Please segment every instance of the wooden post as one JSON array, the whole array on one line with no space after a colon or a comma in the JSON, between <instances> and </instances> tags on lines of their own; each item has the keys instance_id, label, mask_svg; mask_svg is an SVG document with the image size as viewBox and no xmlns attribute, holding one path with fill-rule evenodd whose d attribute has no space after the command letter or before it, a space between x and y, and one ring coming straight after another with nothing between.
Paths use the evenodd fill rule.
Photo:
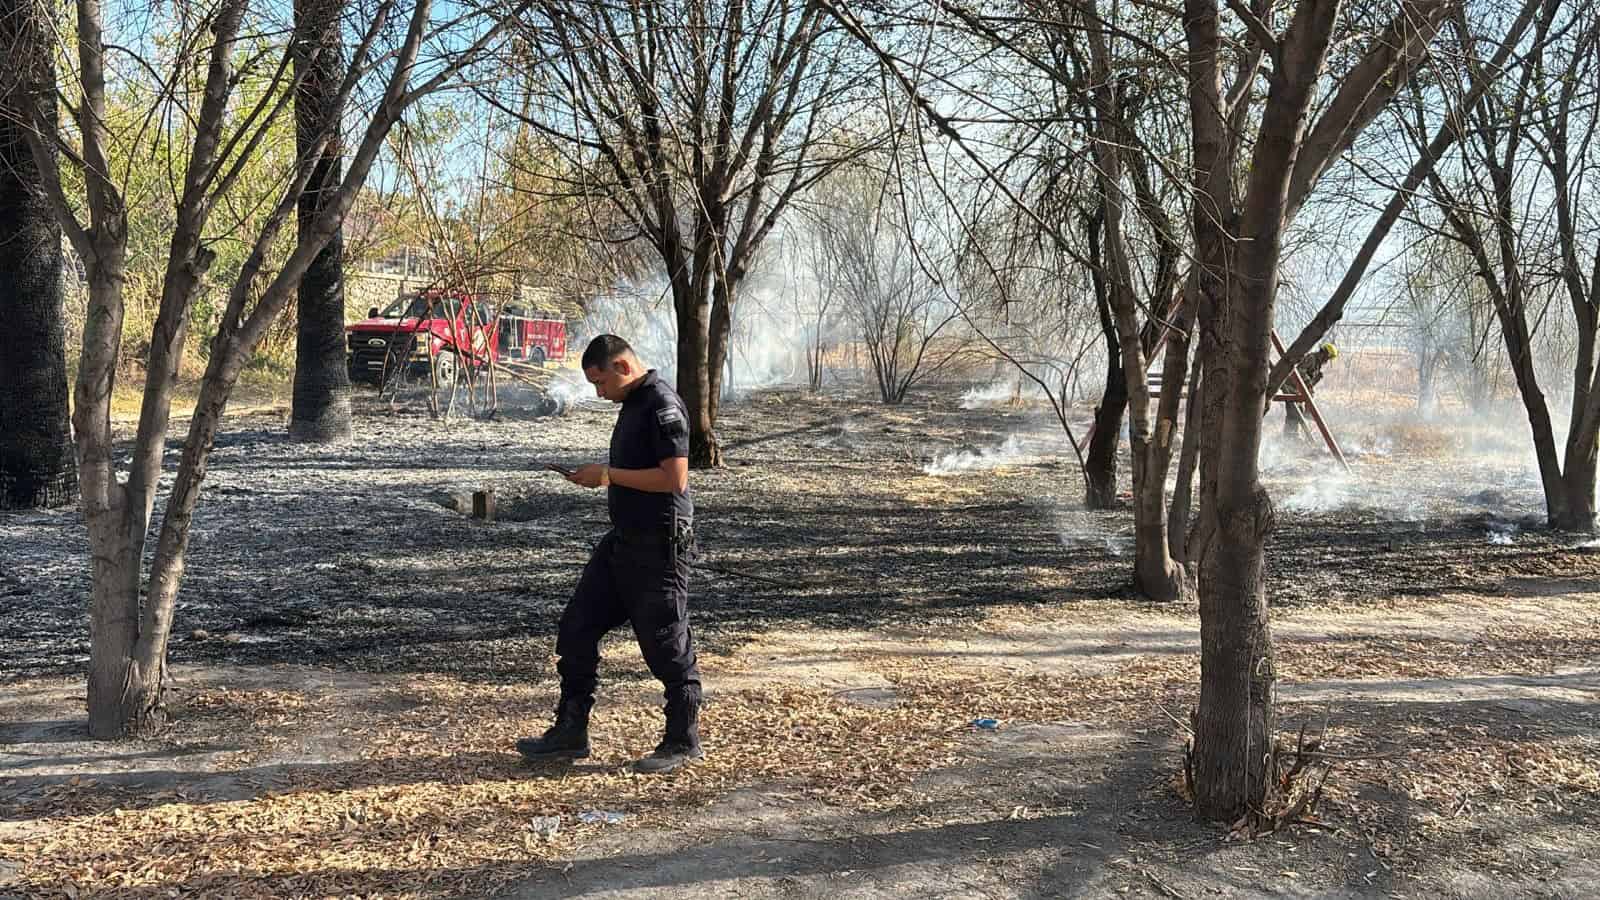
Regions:
<instances>
[{"instance_id":1,"label":"wooden post","mask_svg":"<svg viewBox=\"0 0 1600 900\"><path fill-rule=\"evenodd\" d=\"M472 517L491 524L495 518L495 495L492 489L474 491L472 495Z\"/></svg>"}]
</instances>

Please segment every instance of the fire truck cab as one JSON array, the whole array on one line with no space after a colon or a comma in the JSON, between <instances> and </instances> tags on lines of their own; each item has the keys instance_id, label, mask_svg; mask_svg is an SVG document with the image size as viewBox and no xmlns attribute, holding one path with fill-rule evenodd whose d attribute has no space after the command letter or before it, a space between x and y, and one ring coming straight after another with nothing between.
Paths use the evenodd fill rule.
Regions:
<instances>
[{"instance_id":1,"label":"fire truck cab","mask_svg":"<svg viewBox=\"0 0 1600 900\"><path fill-rule=\"evenodd\" d=\"M351 380L383 384L400 376L429 377L430 371L442 382L453 382L463 364L480 369L492 363L511 361L542 365L546 360L563 361L566 354L566 321L531 315L524 309L508 306L498 314L488 299L458 291L433 289L402 295L382 309L372 306L366 319L347 325L347 368Z\"/></svg>"}]
</instances>

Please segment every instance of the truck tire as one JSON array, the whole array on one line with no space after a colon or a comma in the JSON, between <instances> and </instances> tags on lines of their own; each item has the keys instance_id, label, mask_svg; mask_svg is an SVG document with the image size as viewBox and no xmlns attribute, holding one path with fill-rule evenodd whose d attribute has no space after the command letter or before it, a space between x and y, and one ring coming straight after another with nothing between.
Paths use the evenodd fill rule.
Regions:
<instances>
[{"instance_id":1,"label":"truck tire","mask_svg":"<svg viewBox=\"0 0 1600 900\"><path fill-rule=\"evenodd\" d=\"M452 352L443 352L436 354L433 360L434 377L440 386L452 386L458 376L458 362L456 354Z\"/></svg>"},{"instance_id":2,"label":"truck tire","mask_svg":"<svg viewBox=\"0 0 1600 900\"><path fill-rule=\"evenodd\" d=\"M542 366L546 359L546 354L544 348L536 346L531 351L528 358L532 364Z\"/></svg>"}]
</instances>

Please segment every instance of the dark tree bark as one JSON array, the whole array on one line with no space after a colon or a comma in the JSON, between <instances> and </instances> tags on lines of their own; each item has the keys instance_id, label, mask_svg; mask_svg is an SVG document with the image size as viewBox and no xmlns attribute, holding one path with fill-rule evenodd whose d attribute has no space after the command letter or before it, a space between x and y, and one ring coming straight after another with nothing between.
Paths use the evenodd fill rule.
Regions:
<instances>
[{"instance_id":1,"label":"dark tree bark","mask_svg":"<svg viewBox=\"0 0 1600 900\"><path fill-rule=\"evenodd\" d=\"M206 241L209 217L231 194L296 86L284 73L291 68L293 47L280 54L239 53L246 0L224 0L193 26L208 32L212 43L201 58L175 60L171 84L199 76L182 184L175 186L175 219L151 341L138 426L127 460L113 441L110 406L124 321L128 223L121 167L109 164L107 45L102 0L77 0L74 36L78 62L70 95L78 96L71 137L37 118L25 132L54 214L84 261L88 274L88 309L73 409L81 494L91 559L88 725L91 737L108 739L147 734L163 722L163 673L193 515L223 412L243 367L292 297L304 273L348 213L398 117L414 101L438 90L502 34L505 23L489 20L477 38L420 78L418 54L428 37L432 0L416 0L394 47L374 50L381 36L397 36L390 24L401 3L385 0L375 7L337 92L347 99L379 53L385 60L384 86L367 116L363 137L350 156L348 169L308 240L300 241L269 278L264 276L269 251L294 214L312 173L301 164L259 227L244 235L249 251L228 293L151 554L153 513L164 468L172 398L195 295L215 256ZM75 142L82 153L73 161L82 184L65 179L50 148L55 141ZM253 103L229 104L240 81L262 72L267 88Z\"/></svg>"},{"instance_id":2,"label":"dark tree bark","mask_svg":"<svg viewBox=\"0 0 1600 900\"><path fill-rule=\"evenodd\" d=\"M1271 56L1267 95L1249 141L1246 132L1255 61L1242 66L1226 99L1222 93L1220 12L1216 0L1185 0L1184 11L1196 205L1193 221L1200 301L1198 312L1202 363L1201 514L1190 555L1199 566L1202 674L1191 759L1197 808L1213 820L1251 822L1271 817L1281 784L1277 769L1273 699L1275 673L1264 581L1264 546L1275 517L1257 468L1266 402L1278 380L1271 364L1271 336L1284 230L1323 172L1405 85L1454 4L1451 0L1404 0L1395 18L1341 78L1314 125L1306 120L1342 5L1338 0L1298 0L1280 37L1266 24L1272 8L1265 0L1229 6L1246 23L1258 56ZM1250 154L1239 197L1234 195L1237 156L1248 145Z\"/></svg>"},{"instance_id":3,"label":"dark tree bark","mask_svg":"<svg viewBox=\"0 0 1600 900\"><path fill-rule=\"evenodd\" d=\"M1257 468L1266 404L1272 384L1271 337L1284 229L1332 159L1346 149L1406 82L1451 8L1450 0L1407 0L1392 23L1341 80L1314 126L1306 118L1342 4L1336 0L1299 0L1280 37L1264 24L1271 5L1258 1L1244 17L1256 46L1273 60L1240 198L1234 196L1235 161L1245 142L1249 76L1236 77L1231 100L1221 92L1219 10L1215 0L1186 0L1187 69L1194 152L1196 209L1193 220L1200 277L1199 331L1204 364L1201 453L1201 514L1194 551L1199 565L1202 671L1191 762L1197 807L1208 818L1230 822L1270 816L1280 786L1275 756L1274 663L1264 580L1264 546L1275 516Z\"/></svg>"},{"instance_id":4,"label":"dark tree bark","mask_svg":"<svg viewBox=\"0 0 1600 900\"><path fill-rule=\"evenodd\" d=\"M346 365L344 284L342 275L343 233L341 226L316 257L300 283L297 294L296 359L290 428L291 440L323 444L349 438L352 430L350 384ZM298 203L297 240L306 241L340 181L342 149L339 126L342 111L336 97L344 70L341 31L342 0L296 0L295 13L300 31L308 36L295 61L301 80L295 99L297 150L303 157L323 147L314 164L310 183Z\"/></svg>"},{"instance_id":5,"label":"dark tree bark","mask_svg":"<svg viewBox=\"0 0 1600 900\"><path fill-rule=\"evenodd\" d=\"M1201 419L1200 412L1204 407L1203 395L1203 358L1196 352L1187 382L1189 396L1184 412L1185 422L1174 489L1168 512L1168 532L1169 550L1174 560L1187 565L1192 561L1189 536L1194 493L1194 479L1199 459ZM1194 303L1187 304L1192 308Z\"/></svg>"},{"instance_id":6,"label":"dark tree bark","mask_svg":"<svg viewBox=\"0 0 1600 900\"><path fill-rule=\"evenodd\" d=\"M62 230L52 211L24 132L24 123L36 118L56 125L54 57L43 37L49 31L43 5L31 0L0 0L0 44L14 61L0 78L0 323L0 447L0 509L46 508L71 504L77 499L77 468L70 427L64 328Z\"/></svg>"},{"instance_id":7,"label":"dark tree bark","mask_svg":"<svg viewBox=\"0 0 1600 900\"><path fill-rule=\"evenodd\" d=\"M1122 359L1120 342L1104 275L1104 262L1101 237L1105 220L1102 210L1085 219L1085 232L1089 255L1089 267L1106 353L1105 385L1100 403L1095 410L1093 429L1084 463L1086 487L1084 504L1091 509L1113 509L1117 499L1117 466L1122 426L1128 400L1128 385Z\"/></svg>"}]
</instances>

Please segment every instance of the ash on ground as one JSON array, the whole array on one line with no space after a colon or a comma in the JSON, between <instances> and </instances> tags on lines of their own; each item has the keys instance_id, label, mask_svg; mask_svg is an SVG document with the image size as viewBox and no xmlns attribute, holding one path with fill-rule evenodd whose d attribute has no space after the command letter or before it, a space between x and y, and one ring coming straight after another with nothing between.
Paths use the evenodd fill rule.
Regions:
<instances>
[{"instance_id":1,"label":"ash on ground","mask_svg":"<svg viewBox=\"0 0 1600 900\"><path fill-rule=\"evenodd\" d=\"M573 486L542 467L604 460L615 409L581 397L511 392L494 420L433 420L421 408L359 397L355 440L335 447L289 444L279 414L230 419L219 438L195 521L170 653L175 663L299 662L388 671L462 671L477 677L527 677L548 667L550 639L592 544L607 527L604 495ZM997 604L1078 602L1128 596L1131 553L1129 510L1083 510L1081 477L1064 433L1041 408L962 409L960 386L894 408L852 396L766 391L724 407L720 435L728 466L693 476L702 558L722 571L698 571L692 588L697 634L712 648L733 646L781 624L933 627L976 615ZM1531 577L1590 577L1600 572L1600 551L1541 526L1542 496L1513 440L1498 454L1450 441L1407 442L1406 432L1381 424L1347 427L1351 469L1346 473L1314 444L1271 442L1263 454L1263 476L1280 512L1268 555L1270 597L1275 604L1378 601L1404 594L1499 593L1510 581ZM86 538L76 510L0 514L0 593L10 614L0 623L6 677L82 672L88 653ZM499 520L487 525L466 516L472 490L496 491ZM467 655L450 652L460 641L491 642L497 652Z\"/></svg>"}]
</instances>

